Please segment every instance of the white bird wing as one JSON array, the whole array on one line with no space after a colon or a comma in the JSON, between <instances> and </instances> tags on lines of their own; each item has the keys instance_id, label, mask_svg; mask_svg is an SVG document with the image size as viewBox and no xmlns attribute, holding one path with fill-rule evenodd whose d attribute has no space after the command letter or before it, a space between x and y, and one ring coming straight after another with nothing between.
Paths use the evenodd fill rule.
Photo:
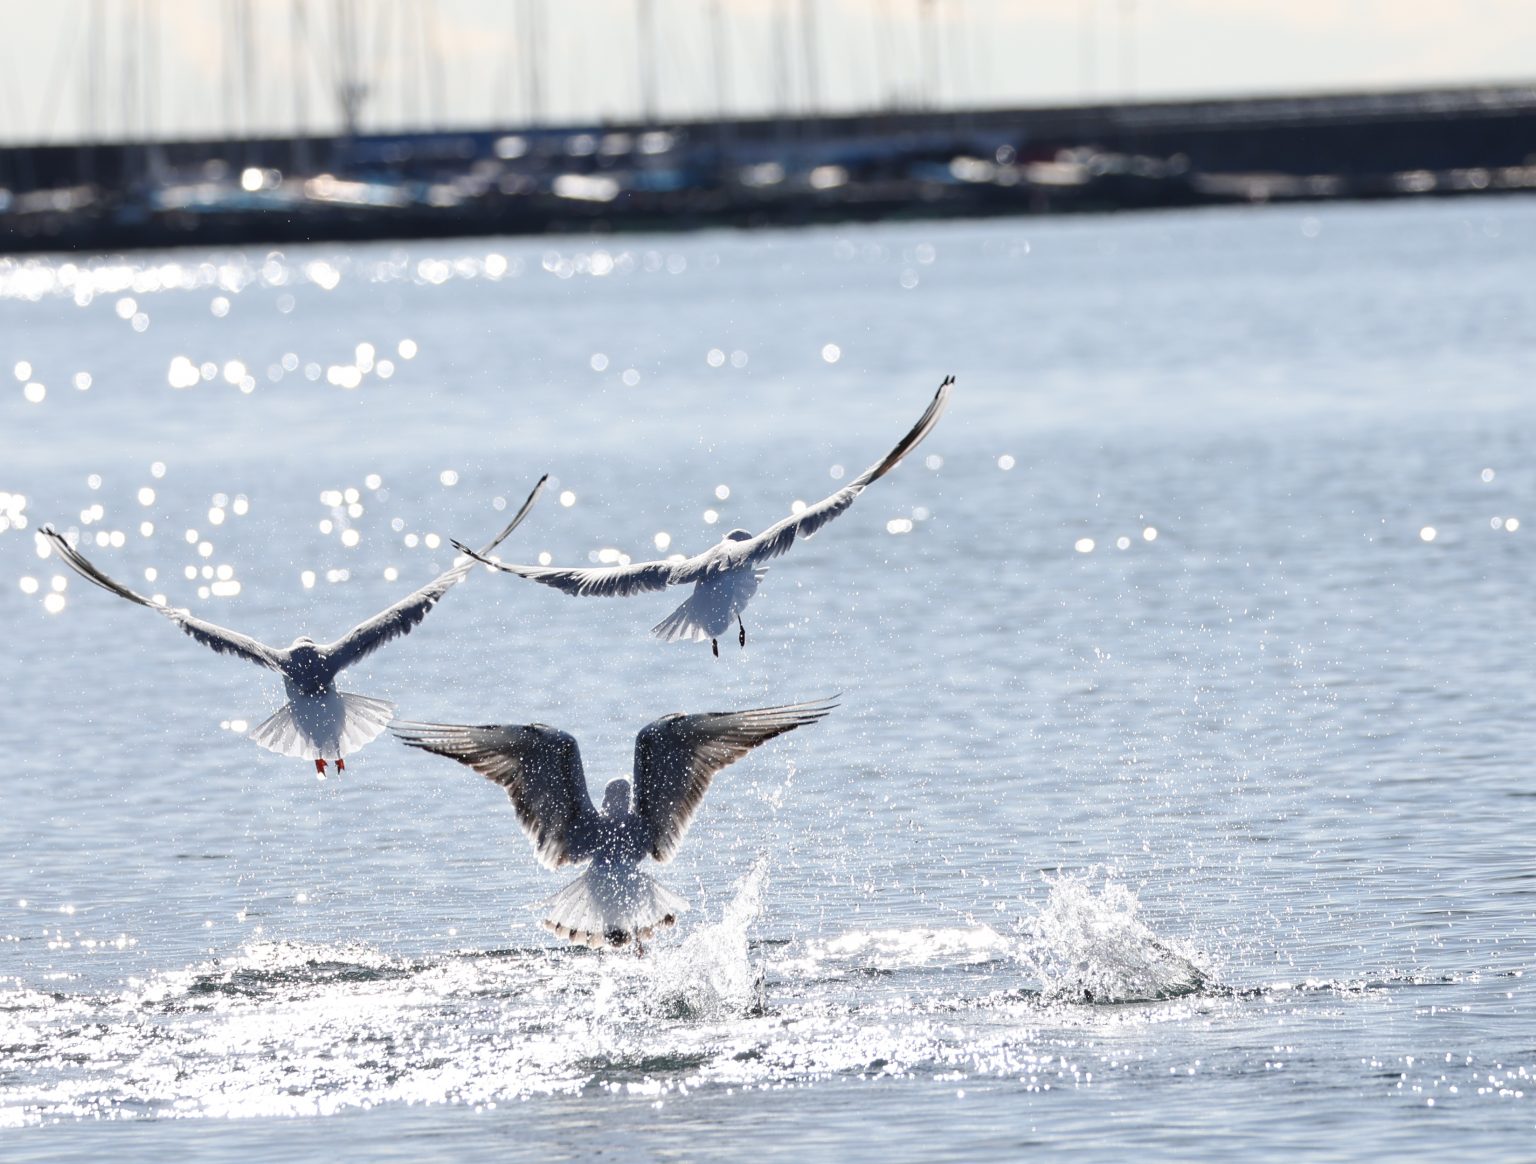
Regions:
<instances>
[{"instance_id":1,"label":"white bird wing","mask_svg":"<svg viewBox=\"0 0 1536 1164\"><path fill-rule=\"evenodd\" d=\"M448 591L468 576L474 562L467 560L455 565L415 592L378 614L354 627L340 639L320 649L337 672L357 662L388 642L413 630ZM524 521L547 481L547 474L541 478L511 521L481 552L490 553Z\"/></svg>"},{"instance_id":2,"label":"white bird wing","mask_svg":"<svg viewBox=\"0 0 1536 1164\"><path fill-rule=\"evenodd\" d=\"M867 486L890 471L933 430L947 405L954 378L946 376L929 405L915 425L882 460L871 466L846 486L819 502L773 525L757 536L729 547L729 556L732 566L760 565L786 552L800 536L809 537L848 508Z\"/></svg>"},{"instance_id":3,"label":"white bird wing","mask_svg":"<svg viewBox=\"0 0 1536 1164\"><path fill-rule=\"evenodd\" d=\"M282 652L251 637L192 616L188 611L176 609L135 592L108 576L72 547L51 524L45 524L40 531L63 561L86 580L118 596L156 611L175 623L189 636L218 653L233 655L274 670L281 670Z\"/></svg>"},{"instance_id":4,"label":"white bird wing","mask_svg":"<svg viewBox=\"0 0 1536 1164\"><path fill-rule=\"evenodd\" d=\"M544 724L467 726L395 720L389 728L406 745L458 760L505 788L542 864L551 869L588 859L597 845L600 818L588 793L577 742L571 735Z\"/></svg>"},{"instance_id":5,"label":"white bird wing","mask_svg":"<svg viewBox=\"0 0 1536 1164\"><path fill-rule=\"evenodd\" d=\"M677 572L690 564L664 561L654 561L607 567L575 568L548 567L510 564L490 559L483 553L474 552L455 540L454 547L478 561L495 569L539 582L575 596L625 596L663 590L678 580Z\"/></svg>"},{"instance_id":6,"label":"white bird wing","mask_svg":"<svg viewBox=\"0 0 1536 1164\"><path fill-rule=\"evenodd\" d=\"M823 718L837 705L829 700L748 710L687 715L679 713L663 717L646 726L637 736L634 766L636 815L642 820L651 857L664 863L673 857L714 774L759 745L779 735Z\"/></svg>"}]
</instances>

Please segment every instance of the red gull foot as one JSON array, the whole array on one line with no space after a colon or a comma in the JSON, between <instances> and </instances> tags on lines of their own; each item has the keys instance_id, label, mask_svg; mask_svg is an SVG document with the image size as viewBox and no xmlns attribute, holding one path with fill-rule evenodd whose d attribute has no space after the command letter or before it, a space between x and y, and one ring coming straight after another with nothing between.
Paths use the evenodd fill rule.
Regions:
<instances>
[{"instance_id":1,"label":"red gull foot","mask_svg":"<svg viewBox=\"0 0 1536 1164\"><path fill-rule=\"evenodd\" d=\"M327 762L324 758L318 758L314 760L317 774L323 776L326 774Z\"/></svg>"},{"instance_id":2,"label":"red gull foot","mask_svg":"<svg viewBox=\"0 0 1536 1164\"><path fill-rule=\"evenodd\" d=\"M337 757L336 764L338 772L345 771L345 763L343 758Z\"/></svg>"}]
</instances>

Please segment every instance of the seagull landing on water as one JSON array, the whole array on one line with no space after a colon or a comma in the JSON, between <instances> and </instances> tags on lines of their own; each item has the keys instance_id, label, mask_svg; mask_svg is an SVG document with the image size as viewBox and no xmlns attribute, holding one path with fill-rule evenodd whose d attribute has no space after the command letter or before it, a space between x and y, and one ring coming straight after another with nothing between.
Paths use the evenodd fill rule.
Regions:
<instances>
[{"instance_id":1,"label":"seagull landing on water","mask_svg":"<svg viewBox=\"0 0 1536 1164\"><path fill-rule=\"evenodd\" d=\"M566 940L594 948L624 946L633 940L638 954L657 928L670 926L689 903L637 869L646 856L664 864L673 857L714 774L765 741L825 717L836 705L826 700L742 711L665 716L644 727L636 738L633 780L615 779L606 784L600 810L590 800L577 742L571 735L545 724L468 726L395 721L390 730L407 745L458 760L505 788L542 864L549 869L590 861L588 870L544 904L544 926Z\"/></svg>"},{"instance_id":2,"label":"seagull landing on water","mask_svg":"<svg viewBox=\"0 0 1536 1164\"><path fill-rule=\"evenodd\" d=\"M912 430L882 459L837 492L755 535L744 529L733 529L715 546L685 561L656 561L609 567L567 568L503 564L454 541L454 547L487 565L580 596L627 596L692 583L695 589L689 598L651 631L665 641L710 641L714 655L719 656L718 639L736 622L740 647L746 646L746 631L740 615L765 575L767 561L787 551L800 536L809 537L848 508L868 486L891 470L933 430L944 410L955 378L945 377L933 399Z\"/></svg>"},{"instance_id":3,"label":"seagull landing on water","mask_svg":"<svg viewBox=\"0 0 1536 1164\"><path fill-rule=\"evenodd\" d=\"M247 734L249 739L278 754L314 760L317 773L325 774L327 761L334 760L339 772L345 769L344 757L378 737L394 715L394 705L387 701L335 690L336 675L393 639L409 633L450 589L466 577L474 563L462 561L411 595L356 627L336 641L325 645L303 635L286 648L278 648L198 618L129 589L106 575L74 549L52 525L44 525L40 531L67 565L89 581L117 595L164 615L192 638L221 654L232 654L281 673L289 702ZM524 521L548 477L539 480L518 513L486 548L493 549Z\"/></svg>"}]
</instances>

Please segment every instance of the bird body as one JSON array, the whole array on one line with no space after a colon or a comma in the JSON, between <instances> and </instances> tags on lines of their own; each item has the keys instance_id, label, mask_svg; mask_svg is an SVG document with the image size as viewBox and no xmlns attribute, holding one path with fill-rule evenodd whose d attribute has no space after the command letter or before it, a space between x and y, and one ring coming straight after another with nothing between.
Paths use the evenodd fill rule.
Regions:
<instances>
[{"instance_id":1,"label":"bird body","mask_svg":"<svg viewBox=\"0 0 1536 1164\"><path fill-rule=\"evenodd\" d=\"M597 948L642 943L660 927L671 926L689 903L638 869L647 856L663 864L674 856L714 773L771 738L825 717L836 704L824 701L740 711L666 716L649 724L637 735L633 779L615 779L606 785L600 809L590 799L576 741L567 733L543 724L478 726L395 721L390 730L407 745L455 759L504 787L542 864L551 869L587 862L588 870L542 905L544 926L565 940Z\"/></svg>"},{"instance_id":2,"label":"bird body","mask_svg":"<svg viewBox=\"0 0 1536 1164\"><path fill-rule=\"evenodd\" d=\"M740 624L741 615L766 574L768 568L733 564L730 555L734 535L752 536L747 531L737 530L706 554L713 559L695 585L693 593L651 632L664 641L715 641L729 630L733 622Z\"/></svg>"},{"instance_id":3,"label":"bird body","mask_svg":"<svg viewBox=\"0 0 1536 1164\"><path fill-rule=\"evenodd\" d=\"M286 664L282 669L286 691L290 697L321 694L330 689L337 670L329 665L326 655L314 640L302 635L289 646Z\"/></svg>"},{"instance_id":4,"label":"bird body","mask_svg":"<svg viewBox=\"0 0 1536 1164\"><path fill-rule=\"evenodd\" d=\"M732 529L720 543L696 556L678 561L654 561L615 566L571 568L505 564L455 541L456 548L488 566L545 584L574 596L624 596L664 590L670 586L693 584L694 594L651 630L664 641L709 640L718 656L718 639L735 622L739 629L739 644L745 647L746 631L740 616L764 577L767 561L786 552L800 536L808 538L847 509L870 484L892 470L934 428L945 409L954 380L947 376L917 423L885 457L833 494L754 535L746 529Z\"/></svg>"},{"instance_id":5,"label":"bird body","mask_svg":"<svg viewBox=\"0 0 1536 1164\"><path fill-rule=\"evenodd\" d=\"M382 734L394 713L393 703L335 689L336 675L393 639L409 633L451 588L468 576L472 563L466 559L404 599L362 623L334 642L323 644L303 635L284 648L273 647L137 593L108 576L81 554L50 524L40 531L61 559L86 580L123 598L156 611L215 652L234 655L280 673L288 702L247 734L254 742L279 754L312 760L323 775L330 760L343 770L345 757ZM542 478L511 521L488 546L493 549L524 520L545 483Z\"/></svg>"}]
</instances>

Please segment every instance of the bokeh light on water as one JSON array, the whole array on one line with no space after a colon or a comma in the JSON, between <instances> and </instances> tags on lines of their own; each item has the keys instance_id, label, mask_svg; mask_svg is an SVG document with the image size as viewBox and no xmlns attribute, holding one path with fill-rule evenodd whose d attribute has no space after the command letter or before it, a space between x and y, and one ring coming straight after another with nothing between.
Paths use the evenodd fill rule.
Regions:
<instances>
[{"instance_id":1,"label":"bokeh light on water","mask_svg":"<svg viewBox=\"0 0 1536 1164\"><path fill-rule=\"evenodd\" d=\"M0 1023L14 1074L0 1084L2 1123L164 1117L144 1131L181 1150L241 1133L211 1116L240 1116L287 1148L303 1124L269 1116L346 1114L352 1133L386 1143L448 1111L458 1148L533 1156L573 1113L632 1137L681 1111L703 1128L763 1122L787 1096L839 1145L887 1123L946 1137L965 1158L1013 1158L1021 1142L1089 1144L1108 1126L1174 1153L1165 1126L1203 1127L1231 1155L1317 1148L1318 1127L1345 1127L1372 1151L1519 1154L1531 1119L1528 867L1527 532L1531 284L1519 258L1536 239L1536 212L1504 199L1493 240L1463 203L658 238L558 239L2 262L0 612L10 644L0 850ZM695 908L648 960L590 957L547 941L530 909L562 883L533 862L501 789L379 740L325 784L240 737L282 699L270 675L220 658L40 554L37 527L53 521L115 578L267 641L335 637L449 566L452 539L488 539L544 471L548 493L500 556L563 566L700 552L735 524L756 530L829 494L889 447L949 370L960 375L952 410L922 449L822 532L773 563L747 614L748 646L659 645L647 635L673 596L578 600L478 569L407 639L348 673L349 685L426 720L551 723L576 734L594 783L628 770L638 729L658 715L844 693L836 714L720 773L666 878Z\"/></svg>"}]
</instances>

